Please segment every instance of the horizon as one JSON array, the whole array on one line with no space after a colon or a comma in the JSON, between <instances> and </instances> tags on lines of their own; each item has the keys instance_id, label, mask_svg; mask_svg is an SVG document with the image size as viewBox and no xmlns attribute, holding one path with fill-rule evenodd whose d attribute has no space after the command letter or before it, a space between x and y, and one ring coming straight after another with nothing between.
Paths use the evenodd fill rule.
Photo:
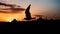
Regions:
<instances>
[{"instance_id":1,"label":"horizon","mask_svg":"<svg viewBox=\"0 0 60 34\"><path fill-rule=\"evenodd\" d=\"M48 19L60 19L60 11L59 11L60 10L60 0L18 0L18 1L17 0L0 0L0 2L5 3L5 4L10 4L11 6L17 5L15 7L19 7L20 9L26 9L28 5L31 4L31 8L30 8L31 15L41 15L44 16L44 17L47 16ZM19 18L18 17L21 17L21 16L23 17L24 16L25 17L25 13L24 13L25 12L25 10L17 10L16 11L12 9L6 10L6 11L3 10L2 11L0 11L0 16L1 18L0 19L3 20L3 18L6 19L7 18L7 19L9 18L13 20L13 18L16 18L17 19L18 18L19 21ZM8 8L11 8L10 6L4 6L4 5L0 5L0 10L2 8L6 9L6 7ZM8 13L8 12L11 12L11 13ZM7 12L6 14L5 12ZM18 14L16 15L16 14ZM3 16L5 16L3 17ZM9 16L7 17L7 16ZM18 16L16 17L16 16ZM20 7L19 7L20 6ZM24 15L23 14L24 14ZM23 15L23 16L22 16ZM10 17L11 17L11 18ZM21 18L20 18L21 19Z\"/></svg>"}]
</instances>

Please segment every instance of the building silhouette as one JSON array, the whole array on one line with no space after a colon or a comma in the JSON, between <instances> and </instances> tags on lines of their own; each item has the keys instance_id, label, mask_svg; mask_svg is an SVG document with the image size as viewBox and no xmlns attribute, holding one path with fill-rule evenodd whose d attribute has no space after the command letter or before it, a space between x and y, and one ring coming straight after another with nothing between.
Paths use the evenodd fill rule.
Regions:
<instances>
[{"instance_id":1,"label":"building silhouette","mask_svg":"<svg viewBox=\"0 0 60 34\"><path fill-rule=\"evenodd\" d=\"M15 19L10 22L16 23L18 21Z\"/></svg>"}]
</instances>

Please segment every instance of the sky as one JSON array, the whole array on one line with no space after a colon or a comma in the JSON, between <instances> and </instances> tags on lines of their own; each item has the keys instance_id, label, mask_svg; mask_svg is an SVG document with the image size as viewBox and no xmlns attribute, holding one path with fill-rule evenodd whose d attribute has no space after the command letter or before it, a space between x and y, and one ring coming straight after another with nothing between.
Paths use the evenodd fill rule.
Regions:
<instances>
[{"instance_id":1,"label":"sky","mask_svg":"<svg viewBox=\"0 0 60 34\"><path fill-rule=\"evenodd\" d=\"M60 0L0 0L0 2L6 3L9 4L14 4L22 6L21 7L26 9L27 8L30 3L31 5L31 9L30 10L31 14L36 15L44 15L51 18L60 19Z\"/></svg>"}]
</instances>

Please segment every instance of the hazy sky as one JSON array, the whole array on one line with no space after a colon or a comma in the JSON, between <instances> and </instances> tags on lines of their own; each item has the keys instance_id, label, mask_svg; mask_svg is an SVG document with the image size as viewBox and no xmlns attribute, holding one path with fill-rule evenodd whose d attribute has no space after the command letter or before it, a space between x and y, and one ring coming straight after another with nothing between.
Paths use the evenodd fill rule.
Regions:
<instances>
[{"instance_id":1,"label":"hazy sky","mask_svg":"<svg viewBox=\"0 0 60 34\"><path fill-rule=\"evenodd\" d=\"M32 14L45 15L52 17L56 16L56 18L60 18L60 14L59 16L60 12L60 0L0 0L0 2L8 3L11 4L15 4L19 5L24 8L28 8L27 7L30 3L32 5L31 8L31 12Z\"/></svg>"}]
</instances>

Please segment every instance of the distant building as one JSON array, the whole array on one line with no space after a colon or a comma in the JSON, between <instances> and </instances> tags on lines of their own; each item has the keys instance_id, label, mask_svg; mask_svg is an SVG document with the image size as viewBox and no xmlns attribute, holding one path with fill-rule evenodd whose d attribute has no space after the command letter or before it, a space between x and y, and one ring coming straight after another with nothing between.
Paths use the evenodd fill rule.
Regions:
<instances>
[{"instance_id":1,"label":"distant building","mask_svg":"<svg viewBox=\"0 0 60 34\"><path fill-rule=\"evenodd\" d=\"M18 21L15 19L10 22L16 23Z\"/></svg>"}]
</instances>

